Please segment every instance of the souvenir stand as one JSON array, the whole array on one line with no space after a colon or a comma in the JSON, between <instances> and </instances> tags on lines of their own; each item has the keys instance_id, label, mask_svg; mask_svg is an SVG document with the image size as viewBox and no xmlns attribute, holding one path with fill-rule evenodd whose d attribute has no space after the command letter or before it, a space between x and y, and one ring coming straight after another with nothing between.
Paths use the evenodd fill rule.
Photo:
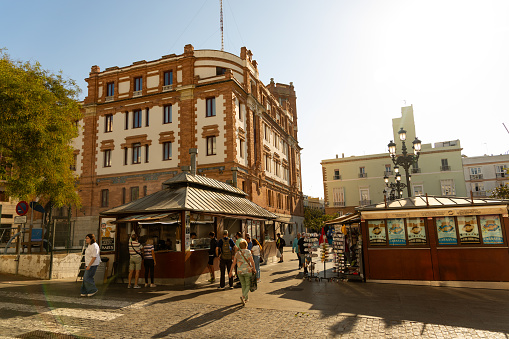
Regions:
<instances>
[{"instance_id":1,"label":"souvenir stand","mask_svg":"<svg viewBox=\"0 0 509 339\"><path fill-rule=\"evenodd\" d=\"M341 280L364 280L363 255L362 248L363 244L360 226L360 213L346 215L326 222L329 227L333 227L333 246L332 250L334 263L333 272L336 273L336 279Z\"/></svg>"},{"instance_id":2,"label":"souvenir stand","mask_svg":"<svg viewBox=\"0 0 509 339\"><path fill-rule=\"evenodd\" d=\"M315 263L313 262L313 258L318 256L318 249L319 248L318 235L317 233L304 233L305 248L304 251L306 252L304 265L308 267L308 275L303 277L310 281L313 279L318 280L318 272L315 268Z\"/></svg>"},{"instance_id":3,"label":"souvenir stand","mask_svg":"<svg viewBox=\"0 0 509 339\"><path fill-rule=\"evenodd\" d=\"M321 280L324 280L331 281L333 277L328 277L327 279L326 272L326 263L329 262L330 262L329 255L329 246L326 240L322 243L321 250L322 250L321 255L321 262L322 260L324 266L323 271L323 277L318 278Z\"/></svg>"}]
</instances>

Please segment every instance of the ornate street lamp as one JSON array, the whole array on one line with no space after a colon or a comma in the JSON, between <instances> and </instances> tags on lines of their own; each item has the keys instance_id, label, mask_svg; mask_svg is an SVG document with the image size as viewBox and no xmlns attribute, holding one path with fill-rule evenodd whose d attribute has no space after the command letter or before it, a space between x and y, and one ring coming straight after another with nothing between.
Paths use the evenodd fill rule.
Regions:
<instances>
[{"instance_id":1,"label":"ornate street lamp","mask_svg":"<svg viewBox=\"0 0 509 339\"><path fill-rule=\"evenodd\" d=\"M409 154L405 143L407 135L406 134L407 131L401 128L398 132L402 145L402 155L398 156L396 154L396 144L391 140L387 147L391 158L395 166L394 170L396 174L396 183L387 184L389 179L385 180L387 188L393 188L390 186L395 185L394 189L396 193L397 198L401 198L403 193L402 189L406 186L408 197L412 197L410 186L411 175L408 173L411 166L417 169L417 163L421 149L421 141L416 137L414 141L412 142L413 154ZM401 183L401 174L399 171L399 166L404 168L406 176L406 184Z\"/></svg>"}]
</instances>

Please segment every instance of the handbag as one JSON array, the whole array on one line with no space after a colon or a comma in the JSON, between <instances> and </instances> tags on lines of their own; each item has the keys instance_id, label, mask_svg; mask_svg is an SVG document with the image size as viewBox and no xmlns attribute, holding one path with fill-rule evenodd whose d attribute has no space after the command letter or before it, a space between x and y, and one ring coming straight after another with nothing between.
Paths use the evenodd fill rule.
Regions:
<instances>
[{"instance_id":1,"label":"handbag","mask_svg":"<svg viewBox=\"0 0 509 339\"><path fill-rule=\"evenodd\" d=\"M254 292L257 288L257 279L256 274L252 274L251 277L250 292ZM248 264L251 269L252 271L253 269L253 267L252 267L250 262L247 260L242 252L242 250L240 250L240 253L244 259Z\"/></svg>"}]
</instances>

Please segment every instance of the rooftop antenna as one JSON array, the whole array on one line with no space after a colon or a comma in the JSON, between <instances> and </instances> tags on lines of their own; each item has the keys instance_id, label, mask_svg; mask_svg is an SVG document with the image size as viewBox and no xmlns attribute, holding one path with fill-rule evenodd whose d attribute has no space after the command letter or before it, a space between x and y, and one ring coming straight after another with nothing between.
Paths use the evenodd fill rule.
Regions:
<instances>
[{"instance_id":1,"label":"rooftop antenna","mask_svg":"<svg viewBox=\"0 0 509 339\"><path fill-rule=\"evenodd\" d=\"M222 0L220 0L220 21L221 39L221 51L224 51L224 47L223 32L223 17Z\"/></svg>"}]
</instances>

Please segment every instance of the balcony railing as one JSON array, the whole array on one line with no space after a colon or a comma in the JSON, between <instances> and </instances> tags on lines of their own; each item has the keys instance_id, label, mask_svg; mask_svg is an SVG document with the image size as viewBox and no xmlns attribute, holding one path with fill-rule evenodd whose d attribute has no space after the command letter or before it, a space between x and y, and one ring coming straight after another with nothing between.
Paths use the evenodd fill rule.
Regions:
<instances>
[{"instance_id":1,"label":"balcony railing","mask_svg":"<svg viewBox=\"0 0 509 339\"><path fill-rule=\"evenodd\" d=\"M486 192L487 191L473 191L472 193L474 197L485 197L487 195Z\"/></svg>"},{"instance_id":2,"label":"balcony railing","mask_svg":"<svg viewBox=\"0 0 509 339\"><path fill-rule=\"evenodd\" d=\"M393 171L391 169L390 171L386 171L384 172L384 176L388 176L393 175Z\"/></svg>"},{"instance_id":3,"label":"balcony railing","mask_svg":"<svg viewBox=\"0 0 509 339\"><path fill-rule=\"evenodd\" d=\"M359 205L362 206L370 205L371 204L371 200L361 200L360 202L359 200Z\"/></svg>"},{"instance_id":4,"label":"balcony railing","mask_svg":"<svg viewBox=\"0 0 509 339\"><path fill-rule=\"evenodd\" d=\"M498 172L500 173L496 173L496 178L503 178L507 177L507 174L502 172Z\"/></svg>"},{"instance_id":5,"label":"balcony railing","mask_svg":"<svg viewBox=\"0 0 509 339\"><path fill-rule=\"evenodd\" d=\"M341 175L334 175L333 178L333 180L341 180Z\"/></svg>"},{"instance_id":6,"label":"balcony railing","mask_svg":"<svg viewBox=\"0 0 509 339\"><path fill-rule=\"evenodd\" d=\"M137 97L142 96L142 92L141 90L139 91L134 91L133 93L133 97Z\"/></svg>"},{"instance_id":7,"label":"balcony railing","mask_svg":"<svg viewBox=\"0 0 509 339\"><path fill-rule=\"evenodd\" d=\"M345 206L345 202L333 202L333 206L336 207L343 207Z\"/></svg>"},{"instance_id":8,"label":"balcony railing","mask_svg":"<svg viewBox=\"0 0 509 339\"><path fill-rule=\"evenodd\" d=\"M114 101L114 96L108 96L105 98L105 102L109 102Z\"/></svg>"},{"instance_id":9,"label":"balcony railing","mask_svg":"<svg viewBox=\"0 0 509 339\"><path fill-rule=\"evenodd\" d=\"M421 168L412 168L412 173L421 173Z\"/></svg>"},{"instance_id":10,"label":"balcony railing","mask_svg":"<svg viewBox=\"0 0 509 339\"><path fill-rule=\"evenodd\" d=\"M440 166L440 171L450 171L451 169L451 167L449 166Z\"/></svg>"},{"instance_id":11,"label":"balcony railing","mask_svg":"<svg viewBox=\"0 0 509 339\"><path fill-rule=\"evenodd\" d=\"M367 173L359 173L359 178L367 178Z\"/></svg>"},{"instance_id":12,"label":"balcony railing","mask_svg":"<svg viewBox=\"0 0 509 339\"><path fill-rule=\"evenodd\" d=\"M471 174L470 176L470 180L479 180L483 179L483 174Z\"/></svg>"},{"instance_id":13,"label":"balcony railing","mask_svg":"<svg viewBox=\"0 0 509 339\"><path fill-rule=\"evenodd\" d=\"M171 85L165 85L167 86L163 86L162 90L164 91L162 92L171 91L173 86Z\"/></svg>"}]
</instances>

